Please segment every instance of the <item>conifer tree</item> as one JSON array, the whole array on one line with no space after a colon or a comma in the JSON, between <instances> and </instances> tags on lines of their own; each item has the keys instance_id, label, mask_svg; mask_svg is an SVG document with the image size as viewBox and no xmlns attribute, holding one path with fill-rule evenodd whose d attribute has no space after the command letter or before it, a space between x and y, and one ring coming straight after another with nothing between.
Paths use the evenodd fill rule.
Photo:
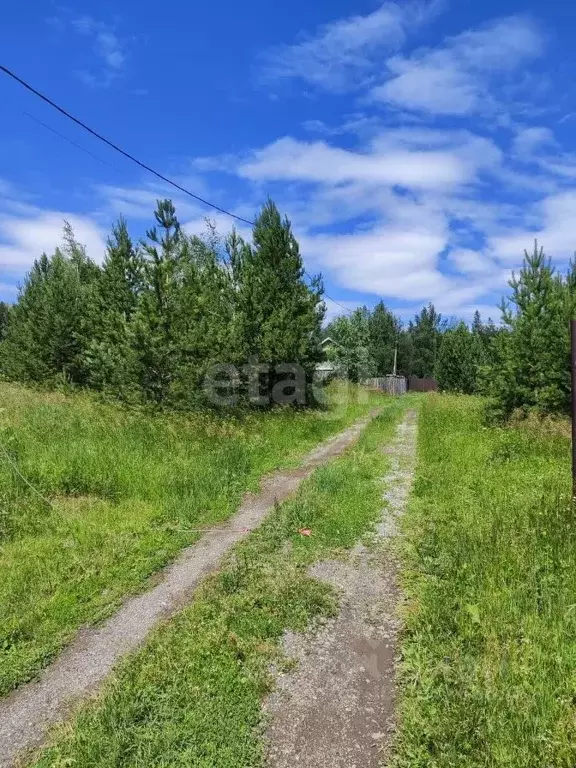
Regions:
<instances>
[{"instance_id":1,"label":"conifer tree","mask_svg":"<svg viewBox=\"0 0 576 768\"><path fill-rule=\"evenodd\" d=\"M107 389L125 397L133 396L136 388L136 360L132 323L143 287L143 261L139 250L134 247L124 219L120 218L113 228L107 244L107 249L100 279L96 285L89 319L92 335L86 351L86 363L89 373L90 386L100 389Z\"/></svg>"},{"instance_id":2,"label":"conifer tree","mask_svg":"<svg viewBox=\"0 0 576 768\"><path fill-rule=\"evenodd\" d=\"M193 236L183 238L181 253L182 271L182 284L179 292L174 326L178 360L173 392L175 399L182 404L196 402L202 398L201 386L204 378L214 365L238 363L239 359L234 331L235 296L231 273L222 256L223 250L220 240L211 226L206 237Z\"/></svg>"},{"instance_id":3,"label":"conifer tree","mask_svg":"<svg viewBox=\"0 0 576 768\"><path fill-rule=\"evenodd\" d=\"M11 321L2 350L3 370L7 375L24 381L45 382L61 379L82 385L87 383L88 376L85 361L85 353L88 340L86 319L93 289L99 278L99 267L86 256L84 247L76 242L71 226L65 222L64 245L49 258L44 254L35 262L22 287L11 317Z\"/></svg>"},{"instance_id":4,"label":"conifer tree","mask_svg":"<svg viewBox=\"0 0 576 768\"><path fill-rule=\"evenodd\" d=\"M484 327L479 310L475 310L471 330L475 336L480 337L484 334Z\"/></svg>"},{"instance_id":5,"label":"conifer tree","mask_svg":"<svg viewBox=\"0 0 576 768\"><path fill-rule=\"evenodd\" d=\"M315 278L309 288L304 281L304 272L298 244L292 232L288 218L282 219L273 201L268 201L257 217L253 232L253 243L250 247L239 246L234 256L236 262L234 267L238 284L237 296L238 306L238 332L247 358L269 367L271 371L268 387L272 388L276 379L274 370L278 365L297 364L304 369L307 381L311 381L316 364L321 358L320 343L321 325L325 309L321 299L323 289L319 278Z\"/></svg>"},{"instance_id":6,"label":"conifer tree","mask_svg":"<svg viewBox=\"0 0 576 768\"><path fill-rule=\"evenodd\" d=\"M506 417L516 408L528 409L533 408L543 412L568 412L570 398L569 322L573 301L569 287L555 271L541 247L535 242L533 253L525 252L523 265L517 277L514 273L509 283L512 293L508 301L502 303L502 320L505 331L496 336L494 361L489 379L489 392L495 399L501 414Z\"/></svg>"},{"instance_id":7,"label":"conifer tree","mask_svg":"<svg viewBox=\"0 0 576 768\"><path fill-rule=\"evenodd\" d=\"M182 281L182 263L181 259L182 233L172 200L158 200L155 213L156 225L147 232L147 240L142 243L144 254L144 284L134 322L134 346L137 362L137 374L144 398L159 403L165 403L169 397L177 366L177 345L175 335L176 313L178 305L178 294Z\"/></svg>"},{"instance_id":8,"label":"conifer tree","mask_svg":"<svg viewBox=\"0 0 576 768\"><path fill-rule=\"evenodd\" d=\"M425 378L433 376L442 331L446 328L442 317L431 303L424 307L409 325L409 332L412 338L413 352L413 357L411 369L411 374L416 376Z\"/></svg>"},{"instance_id":9,"label":"conifer tree","mask_svg":"<svg viewBox=\"0 0 576 768\"><path fill-rule=\"evenodd\" d=\"M374 363L376 376L384 376L393 372L394 356L399 340L401 329L399 321L386 307L381 300L374 308L369 316L368 322L370 342L369 347L370 356Z\"/></svg>"},{"instance_id":10,"label":"conifer tree","mask_svg":"<svg viewBox=\"0 0 576 768\"><path fill-rule=\"evenodd\" d=\"M0 342L2 342L7 335L8 327L10 319L11 307L10 305L0 300Z\"/></svg>"},{"instance_id":11,"label":"conifer tree","mask_svg":"<svg viewBox=\"0 0 576 768\"><path fill-rule=\"evenodd\" d=\"M468 394L472 394L476 388L477 371L481 360L481 343L479 338L475 333L470 331L464 322L459 322L456 326L445 331L442 337L435 368L435 377L441 390Z\"/></svg>"}]
</instances>

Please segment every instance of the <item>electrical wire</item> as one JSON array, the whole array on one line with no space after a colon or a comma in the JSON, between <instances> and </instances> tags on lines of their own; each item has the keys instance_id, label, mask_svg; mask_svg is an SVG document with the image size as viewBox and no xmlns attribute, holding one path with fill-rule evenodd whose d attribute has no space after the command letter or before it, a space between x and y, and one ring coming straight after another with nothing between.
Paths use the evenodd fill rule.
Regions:
<instances>
[{"instance_id":1,"label":"electrical wire","mask_svg":"<svg viewBox=\"0 0 576 768\"><path fill-rule=\"evenodd\" d=\"M204 205L208 206L221 213L250 226L254 226L255 222L247 219L231 212L197 195L138 159L133 155L99 133L20 77L5 66L0 65L0 70L36 96L96 138L154 176ZM101 162L108 163L90 152L34 117L27 115L34 120L70 143ZM332 302L347 312L352 313L350 309L328 295L323 294ZM312 281L312 276L304 269L304 274Z\"/></svg>"},{"instance_id":2,"label":"electrical wire","mask_svg":"<svg viewBox=\"0 0 576 768\"><path fill-rule=\"evenodd\" d=\"M217 205L206 200L188 190L141 161L125 150L90 127L85 123L62 107L21 78L5 66L0 65L0 70L69 119L81 127L92 135L142 168L173 187L205 205L246 224L253 226L254 222L248 220L222 208Z\"/></svg>"},{"instance_id":3,"label":"electrical wire","mask_svg":"<svg viewBox=\"0 0 576 768\"><path fill-rule=\"evenodd\" d=\"M116 170L115 166L74 141L68 137L25 110L21 110L22 113L29 118L46 129L96 160L107 166Z\"/></svg>"}]
</instances>

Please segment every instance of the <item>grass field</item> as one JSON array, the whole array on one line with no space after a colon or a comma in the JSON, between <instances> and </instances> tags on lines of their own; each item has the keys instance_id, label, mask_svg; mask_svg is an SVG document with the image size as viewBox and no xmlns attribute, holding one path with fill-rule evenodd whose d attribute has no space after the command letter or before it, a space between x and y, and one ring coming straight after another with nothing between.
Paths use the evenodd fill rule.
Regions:
<instances>
[{"instance_id":1,"label":"grass field","mask_svg":"<svg viewBox=\"0 0 576 768\"><path fill-rule=\"evenodd\" d=\"M408 595L407 625L403 648L401 723L395 768L572 768L576 763L576 510L570 502L569 443L563 427L530 424L504 429L482 427L482 403L472 398L437 396L427 398L420 416L419 460L414 497L405 520L405 584Z\"/></svg>"},{"instance_id":2,"label":"grass field","mask_svg":"<svg viewBox=\"0 0 576 768\"><path fill-rule=\"evenodd\" d=\"M564 423L526 421L506 428L485 427L481 399L433 394L422 400L419 424L419 455L414 491L402 525L403 581L406 599L394 768L572 768L576 763L576 510L571 501L569 437ZM139 589L151 573L197 536L188 528L223 519L233 511L244 489L255 486L262 472L296 460L307 448L364 413L368 403L343 410L331 422L312 414L276 413L233 422L198 416L188 421L132 413L79 398L69 399L6 387L2 439L25 476L56 504L44 505L5 463L0 470L4 538L0 555L1 676L4 692L35 672L80 625L108 614L124 594ZM261 527L230 553L221 570L202 585L191 605L156 633L142 650L123 663L97 701L85 707L36 759L35 768L133 768L195 766L202 768L262 767L261 701L270 684L270 664L284 664L277 645L284 629L304 629L313 619L336 611L335 595L329 587L307 576L307 566L351 546L379 517L387 457L377 448L391 437L394 427L411 398L384 399L384 412L348 454L314 473L294 498L277 508ZM312 528L312 537L298 535L299 528Z\"/></svg>"},{"instance_id":3,"label":"grass field","mask_svg":"<svg viewBox=\"0 0 576 768\"><path fill-rule=\"evenodd\" d=\"M277 644L285 628L303 630L314 617L333 614L337 606L332 588L306 575L307 566L316 560L335 556L369 531L382 512L382 486L380 480L387 468L388 458L378 448L392 436L395 425L410 399L388 399L383 414L364 431L357 446L343 457L317 470L292 499L277 508L262 526L232 551L220 573L206 580L193 603L172 622L159 630L148 645L123 666L116 678L109 682L99 702L88 706L39 759L38 768L69 766L131 768L194 766L198 768L255 768L262 764L262 745L259 732L262 697L269 687L271 662L281 663ZM309 538L297 534L303 526L313 530Z\"/></svg>"},{"instance_id":4,"label":"grass field","mask_svg":"<svg viewBox=\"0 0 576 768\"><path fill-rule=\"evenodd\" d=\"M367 402L345 402L342 389L336 392L331 413L283 411L225 419L211 415L155 416L125 410L79 395L48 394L0 383L0 630L0 696L36 674L74 634L81 625L96 622L112 612L124 595L141 589L148 577L201 535L192 529L222 521L235 511L244 491L255 488L263 473L295 462L310 447L354 421L381 397L373 394ZM51 504L44 502L21 477L29 481Z\"/></svg>"}]
</instances>

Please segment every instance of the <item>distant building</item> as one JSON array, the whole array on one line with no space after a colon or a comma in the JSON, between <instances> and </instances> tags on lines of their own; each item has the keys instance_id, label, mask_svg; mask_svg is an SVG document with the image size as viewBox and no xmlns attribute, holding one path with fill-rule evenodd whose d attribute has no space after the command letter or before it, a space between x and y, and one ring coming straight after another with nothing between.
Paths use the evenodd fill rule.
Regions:
<instances>
[{"instance_id":1,"label":"distant building","mask_svg":"<svg viewBox=\"0 0 576 768\"><path fill-rule=\"evenodd\" d=\"M338 369L335 363L328 361L324 361L316 364L315 369L317 376L321 379L325 379L330 377L336 374Z\"/></svg>"},{"instance_id":2,"label":"distant building","mask_svg":"<svg viewBox=\"0 0 576 768\"><path fill-rule=\"evenodd\" d=\"M321 341L321 346L323 353L325 359L316 365L315 370L320 379L326 379L336 374L338 370L338 366L333 362L327 359L326 359L330 353L331 349L335 346L335 342L329 337L327 337Z\"/></svg>"}]
</instances>

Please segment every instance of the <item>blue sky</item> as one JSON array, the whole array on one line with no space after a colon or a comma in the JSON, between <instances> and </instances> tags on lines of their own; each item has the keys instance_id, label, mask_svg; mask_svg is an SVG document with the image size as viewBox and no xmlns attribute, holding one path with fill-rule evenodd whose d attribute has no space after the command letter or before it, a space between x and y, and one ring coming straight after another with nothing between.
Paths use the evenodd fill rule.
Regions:
<instances>
[{"instance_id":1,"label":"blue sky","mask_svg":"<svg viewBox=\"0 0 576 768\"><path fill-rule=\"evenodd\" d=\"M576 248L576 57L572 54L576 17L569 3L453 0L375 3L368 0L316 0L186 3L161 7L148 1L84 2L70 6L34 1L6 6L0 31L1 62L126 149L191 190L249 219L269 194L290 215L309 272L323 272L328 294L349 307L382 299L405 317L430 300L444 313L469 318L475 307L497 318L495 306L524 250L536 236L562 269ZM91 256L100 261L111 222L122 212L136 237L149 226L156 197L172 196L188 230L201 230L208 215L224 233L233 222L166 188L2 75L0 79L0 298L11 300L34 258L58 245L63 218L70 220ZM94 157L49 131L46 125L89 151ZM328 302L331 314L340 309Z\"/></svg>"}]
</instances>

